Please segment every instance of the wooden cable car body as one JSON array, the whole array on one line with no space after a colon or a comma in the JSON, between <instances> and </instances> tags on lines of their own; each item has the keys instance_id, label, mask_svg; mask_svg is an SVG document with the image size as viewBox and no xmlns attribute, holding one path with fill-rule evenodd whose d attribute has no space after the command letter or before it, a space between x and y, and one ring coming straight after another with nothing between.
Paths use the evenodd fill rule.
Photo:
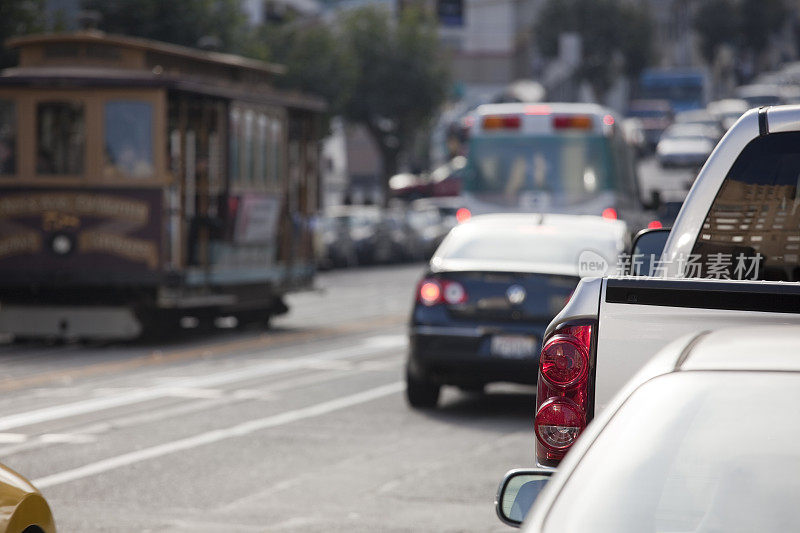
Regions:
<instances>
[{"instance_id":1,"label":"wooden cable car body","mask_svg":"<svg viewBox=\"0 0 800 533\"><path fill-rule=\"evenodd\" d=\"M22 37L7 43L20 51L20 64L0 74L0 331L24 335L131 338L150 327L168 324L183 314L208 317L223 314L265 319L286 309L281 298L286 292L310 287L314 272L311 231L319 197L318 164L319 117L325 105L314 97L275 89L272 81L282 73L282 67L233 55L207 52L136 38L113 36L94 31Z\"/></svg>"}]
</instances>

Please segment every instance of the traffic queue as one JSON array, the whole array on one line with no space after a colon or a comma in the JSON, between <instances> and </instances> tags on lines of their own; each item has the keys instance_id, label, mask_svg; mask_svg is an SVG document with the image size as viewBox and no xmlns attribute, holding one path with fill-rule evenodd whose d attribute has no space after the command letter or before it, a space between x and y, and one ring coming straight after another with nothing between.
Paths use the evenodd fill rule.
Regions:
<instances>
[{"instance_id":1,"label":"traffic queue","mask_svg":"<svg viewBox=\"0 0 800 533\"><path fill-rule=\"evenodd\" d=\"M409 326L409 354L406 367L407 401L415 409L435 409L443 385L475 392L496 381L537 385L536 404L532 409L531 454L537 466L511 470L499 485L495 506L502 522L531 531L775 531L792 528L795 521L790 502L800 496L795 442L800 426L788 412L774 407L792 402L766 390L790 390L798 368L790 355L800 347L800 291L793 283L800 277L798 197L800 106L773 106L750 110L735 122L706 159L670 229L657 218L659 205L641 203L635 188L612 158L615 115L590 107L539 104L524 106L487 106L476 111L476 128L464 173L463 198L474 217L449 231L417 285ZM739 423L747 413L774 428L759 439ZM753 497L758 498L757 513L744 512ZM492 152L487 134L499 136Z\"/></svg>"}]
</instances>

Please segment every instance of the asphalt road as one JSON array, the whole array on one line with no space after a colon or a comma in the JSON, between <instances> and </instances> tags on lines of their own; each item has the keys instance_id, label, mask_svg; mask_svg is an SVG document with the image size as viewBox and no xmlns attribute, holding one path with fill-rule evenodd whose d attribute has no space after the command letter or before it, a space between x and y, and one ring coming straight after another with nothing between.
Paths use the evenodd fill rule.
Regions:
<instances>
[{"instance_id":1,"label":"asphalt road","mask_svg":"<svg viewBox=\"0 0 800 533\"><path fill-rule=\"evenodd\" d=\"M241 330L187 331L161 346L140 343L47 345L38 343L0 346L0 461L30 478L47 496L61 532L122 531L182 532L323 531L509 531L494 516L493 499L497 484L507 469L532 464L532 390L500 386L481 396L446 390L441 408L434 412L415 412L404 403L402 369L406 348L405 325L415 283L422 265L329 272L319 276L320 291L291 296L291 313L276 320L269 331Z\"/></svg>"}]
</instances>

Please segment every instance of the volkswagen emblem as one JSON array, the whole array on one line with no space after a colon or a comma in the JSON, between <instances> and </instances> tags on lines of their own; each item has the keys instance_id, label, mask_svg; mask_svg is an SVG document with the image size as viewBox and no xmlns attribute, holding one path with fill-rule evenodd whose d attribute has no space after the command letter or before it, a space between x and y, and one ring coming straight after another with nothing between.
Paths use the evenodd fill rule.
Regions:
<instances>
[{"instance_id":1,"label":"volkswagen emblem","mask_svg":"<svg viewBox=\"0 0 800 533\"><path fill-rule=\"evenodd\" d=\"M506 296L509 302L514 305L518 305L524 302L526 295L526 291L522 286L518 285L513 285L508 288L506 292Z\"/></svg>"}]
</instances>

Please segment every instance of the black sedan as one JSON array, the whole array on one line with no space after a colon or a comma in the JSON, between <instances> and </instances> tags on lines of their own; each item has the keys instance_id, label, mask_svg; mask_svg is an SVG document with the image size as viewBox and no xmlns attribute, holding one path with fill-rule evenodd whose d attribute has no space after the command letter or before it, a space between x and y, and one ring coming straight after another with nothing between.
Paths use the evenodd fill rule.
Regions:
<instances>
[{"instance_id":1,"label":"black sedan","mask_svg":"<svg viewBox=\"0 0 800 533\"><path fill-rule=\"evenodd\" d=\"M541 339L548 324L561 309L583 275L602 275L616 266L617 255L624 249L628 232L623 222L588 216L525 214L480 215L454 228L436 251L425 274L418 284L410 322L410 349L406 372L408 401L413 408L428 408L437 405L441 385L455 385L465 390L482 391L486 384L493 382L536 383Z\"/></svg>"}]
</instances>

